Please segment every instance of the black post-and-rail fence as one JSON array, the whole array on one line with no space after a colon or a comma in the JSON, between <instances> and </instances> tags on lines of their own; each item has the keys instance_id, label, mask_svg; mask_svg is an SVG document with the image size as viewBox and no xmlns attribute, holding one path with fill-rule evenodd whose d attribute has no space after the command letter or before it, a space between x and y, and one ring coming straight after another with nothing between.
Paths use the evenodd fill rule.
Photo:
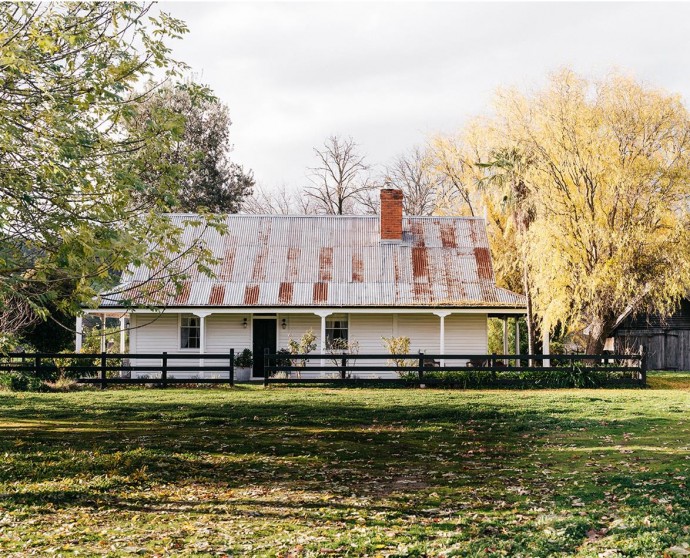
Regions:
<instances>
[{"instance_id":1,"label":"black post-and-rail fence","mask_svg":"<svg viewBox=\"0 0 690 558\"><path fill-rule=\"evenodd\" d=\"M263 382L265 386L273 384L398 384L423 386L444 385L464 387L452 379L460 375L469 379L482 377L492 385L510 385L522 374L521 382L529 387L530 383L539 384L539 378L561 373L575 379L593 374L607 374L607 385L623 384L646 386L647 360L644 350L637 354L570 355L521 355L395 354L311 354L265 353L254 358L263 358ZM84 384L95 384L104 389L110 385L154 384L163 387L178 384L235 384L235 352L232 348L228 353L150 353L124 354L102 353L13 353L0 356L0 372L16 372L45 377L53 370ZM396 378L379 378L377 374L395 372ZM175 373L184 373L188 377L176 377ZM461 360L465 365L448 363ZM383 364L370 364L379 360Z\"/></svg>"},{"instance_id":2,"label":"black post-and-rail fence","mask_svg":"<svg viewBox=\"0 0 690 558\"><path fill-rule=\"evenodd\" d=\"M573 379L594 373L607 374L606 385L628 384L646 387L647 377L647 355L642 349L638 354L614 354L592 355L580 354L558 355L508 355L426 354L421 352L416 354L289 354L264 354L264 385L304 383L346 383L361 384L371 382L379 384L414 384L422 386L445 385L459 385L461 381L454 381L451 374L458 373L471 379L481 374L489 373L488 383L498 386L515 384L515 375L531 374L532 381L541 374L567 374ZM381 372L396 372L399 378L379 378L371 375ZM385 361L383 365L361 364L355 363L364 360ZM440 364L458 360L466 362L464 366L456 364ZM366 374L367 378L357 377L354 373ZM316 361L323 361L330 364L311 364ZM312 375L327 373L325 378ZM529 378L522 383L530 383Z\"/></svg>"},{"instance_id":3,"label":"black post-and-rail fence","mask_svg":"<svg viewBox=\"0 0 690 558\"><path fill-rule=\"evenodd\" d=\"M200 354L196 353L102 353L12 353L0 356L0 372L21 372L33 374L39 377L49 375L50 371L58 370L62 374L76 379L78 383L99 385L103 389L112 384L157 384L161 387L177 384L224 384L235 385L235 353L233 348L227 353ZM182 378L167 375L171 373L197 374L204 373L215 373L213 378L202 377ZM198 364L175 364L177 360L186 361L192 360L203 361ZM160 360L160 364L138 363L132 365L132 360L141 361ZM210 363L205 361L221 361L221 363ZM152 378L151 373L159 375Z\"/></svg>"}]
</instances>

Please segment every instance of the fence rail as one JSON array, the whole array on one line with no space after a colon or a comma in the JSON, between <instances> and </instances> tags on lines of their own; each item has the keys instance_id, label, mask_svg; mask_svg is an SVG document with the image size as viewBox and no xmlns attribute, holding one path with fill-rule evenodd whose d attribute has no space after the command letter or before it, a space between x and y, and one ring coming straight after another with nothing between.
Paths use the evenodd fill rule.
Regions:
<instances>
[{"instance_id":1,"label":"fence rail","mask_svg":"<svg viewBox=\"0 0 690 558\"><path fill-rule=\"evenodd\" d=\"M556 355L530 354L523 355L473 354L429 354L425 353L407 354L285 354L264 352L264 384L317 383L341 383L345 381L387 383L414 382L421 385L449 383L442 378L428 378L429 373L463 371L471 375L483 372L492 372L492 384L510 383L498 376L509 373L541 372L546 373L562 372L574 375L594 372L621 373L623 377L612 379L607 383L631 383L642 386L646 385L647 357L642 349L639 354L600 354L596 355L578 354ZM405 378L358 378L347 375L353 372L367 373L378 372L393 372ZM301 377L303 373L332 373L338 376L327 378ZM359 360L386 360L386 365L350 364ZM444 364L448 361L463 361L466 365ZM311 363L315 361L322 361L317 365Z\"/></svg>"},{"instance_id":2,"label":"fence rail","mask_svg":"<svg viewBox=\"0 0 690 558\"><path fill-rule=\"evenodd\" d=\"M231 348L228 353L135 353L11 353L0 356L0 372L26 372L41 377L46 373L57 368L63 373L78 374L82 373L91 377L79 377L75 380L80 383L100 385L101 389L105 389L109 384L157 384L164 388L169 384L195 383L202 384L224 384L235 385L235 351ZM182 378L168 377L168 373L176 372L195 373L215 372L223 373L225 377L219 378ZM131 377L133 373L154 372L160 373L160 377L156 378ZM203 361L200 365L173 364L169 362L178 360L192 360ZM156 360L161 364L132 364L131 361ZM108 377L108 373L118 372L121 377ZM224 361L224 364L211 364L204 361ZM69 360L86 363L72 364L64 364ZM119 360L117 364L112 363Z\"/></svg>"},{"instance_id":3,"label":"fence rail","mask_svg":"<svg viewBox=\"0 0 690 558\"><path fill-rule=\"evenodd\" d=\"M509 384L507 376L513 373L543 373L566 372L574 376L591 372L617 373L621 376L609 383L630 383L646 386L647 358L643 350L639 354L569 355L428 354L424 353L406 354L292 354L267 352L263 355L264 385L277 384L349 383L398 383L431 385L444 383L443 374L458 371L477 376L483 372L491 372L494 385ZM43 377L46 373L56 369L77 377L76 382L99 385L103 390L109 385L157 384L163 387L176 384L235 384L235 351L231 348L228 353L89 353L12 353L0 356L0 372L21 372ZM217 372L217 377L178 378L168 374ZM358 378L354 373L370 374L380 372L394 373L398 378ZM139 373L160 373L159 377L138 377ZM331 377L301 377L305 375L326 373ZM362 360L383 361L382 364L361 363ZM462 361L466 365L448 364L449 361ZM182 362L191 360L200 362L187 365ZM156 363L141 363L150 360L160 361Z\"/></svg>"}]
</instances>

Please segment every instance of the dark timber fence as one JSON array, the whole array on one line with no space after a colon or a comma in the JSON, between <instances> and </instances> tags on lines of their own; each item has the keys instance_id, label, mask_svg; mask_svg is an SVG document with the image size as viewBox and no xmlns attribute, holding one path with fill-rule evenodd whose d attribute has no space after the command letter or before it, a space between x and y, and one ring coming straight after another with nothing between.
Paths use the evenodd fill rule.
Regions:
<instances>
[{"instance_id":1,"label":"dark timber fence","mask_svg":"<svg viewBox=\"0 0 690 558\"><path fill-rule=\"evenodd\" d=\"M50 376L51 372L56 372L76 379L79 383L99 385L103 389L112 384L159 384L162 388L172 384L226 384L233 385L235 381L235 353L233 348L227 353L204 354L194 353L181 354L164 352L160 353L123 354L115 353L12 353L0 356L0 372L17 372L33 374L39 377ZM194 376L186 378L170 377L170 373L183 373L187 375L213 373L212 378ZM190 360L204 362L186 364Z\"/></svg>"},{"instance_id":2,"label":"dark timber fence","mask_svg":"<svg viewBox=\"0 0 690 558\"><path fill-rule=\"evenodd\" d=\"M637 354L593 355L499 355L377 354L314 354L294 355L286 353L255 355L255 359L263 356L264 372L263 385L325 383L355 384L456 385L471 385L474 378L483 378L493 385L511 385L516 377L525 385L537 384L549 375L566 374L570 379L587 378L594 374L608 374L606 384L646 385L647 359L645 352ZM228 353L198 354L158 353L124 354L102 353L13 353L0 356L0 373L7 372L31 374L43 379L57 374L75 378L79 383L99 385L104 390L108 385L155 384L165 387L175 384L235 384L235 352L232 348ZM397 378L378 378L377 373L394 373ZM461 361L466 364L452 364L447 361ZM175 377L179 372L191 377ZM198 377L210 373L214 377ZM378 360L382 364L370 364Z\"/></svg>"},{"instance_id":3,"label":"dark timber fence","mask_svg":"<svg viewBox=\"0 0 690 558\"><path fill-rule=\"evenodd\" d=\"M264 384L352 383L397 383L423 385L468 385L484 376L487 384L496 385L510 385L519 382L528 385L550 375L552 379L558 375L573 381L574 385L586 385L586 380L593 381L597 374L603 379L601 383L608 385L624 384L646 386L647 358L643 350L638 354L587 355L583 354L555 355L510 355L424 354L312 354L293 355L264 353ZM396 373L399 378L385 378L371 377L379 372ZM382 364L356 364L364 360L382 361ZM448 361L463 361L465 365L448 363ZM358 377L352 373L367 374L366 378ZM325 365L313 363L323 360ZM447 363L441 367L440 362Z\"/></svg>"}]
</instances>

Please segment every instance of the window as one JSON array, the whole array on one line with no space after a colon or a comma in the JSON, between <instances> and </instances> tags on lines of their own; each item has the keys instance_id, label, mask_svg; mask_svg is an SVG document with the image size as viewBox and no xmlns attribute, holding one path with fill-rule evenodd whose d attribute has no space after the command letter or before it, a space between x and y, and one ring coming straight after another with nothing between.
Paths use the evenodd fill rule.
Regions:
<instances>
[{"instance_id":1,"label":"window","mask_svg":"<svg viewBox=\"0 0 690 558\"><path fill-rule=\"evenodd\" d=\"M328 346L333 346L334 340L339 339L346 343L348 339L348 318L346 314L336 315L338 314L327 317L326 322L326 342ZM336 342L336 344L340 342Z\"/></svg>"},{"instance_id":2,"label":"window","mask_svg":"<svg viewBox=\"0 0 690 558\"><path fill-rule=\"evenodd\" d=\"M200 349L200 317L189 315L183 315L181 318L180 345L181 349Z\"/></svg>"}]
</instances>

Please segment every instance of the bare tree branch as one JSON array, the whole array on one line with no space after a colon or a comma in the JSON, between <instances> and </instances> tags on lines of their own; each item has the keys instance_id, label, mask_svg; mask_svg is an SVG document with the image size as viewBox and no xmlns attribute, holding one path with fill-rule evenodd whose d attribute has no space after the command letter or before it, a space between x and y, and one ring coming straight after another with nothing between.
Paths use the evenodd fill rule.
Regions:
<instances>
[{"instance_id":1,"label":"bare tree branch","mask_svg":"<svg viewBox=\"0 0 690 558\"><path fill-rule=\"evenodd\" d=\"M358 146L351 137L346 139L331 135L324 143L323 149L313 149L318 161L318 166L309 169L308 177L312 185L305 188L305 194L311 198L315 204L318 212L336 215L341 215L354 212L357 208L359 198L375 187L369 175L370 167L366 162L364 156L359 153Z\"/></svg>"},{"instance_id":2,"label":"bare tree branch","mask_svg":"<svg viewBox=\"0 0 690 558\"><path fill-rule=\"evenodd\" d=\"M253 194L249 196L244 200L241 212L246 214L263 215L277 214L282 215L300 214L305 215L319 213L312 198L304 195L300 190L293 189L289 189L285 184L280 187L270 190L262 186L255 187Z\"/></svg>"}]
</instances>

